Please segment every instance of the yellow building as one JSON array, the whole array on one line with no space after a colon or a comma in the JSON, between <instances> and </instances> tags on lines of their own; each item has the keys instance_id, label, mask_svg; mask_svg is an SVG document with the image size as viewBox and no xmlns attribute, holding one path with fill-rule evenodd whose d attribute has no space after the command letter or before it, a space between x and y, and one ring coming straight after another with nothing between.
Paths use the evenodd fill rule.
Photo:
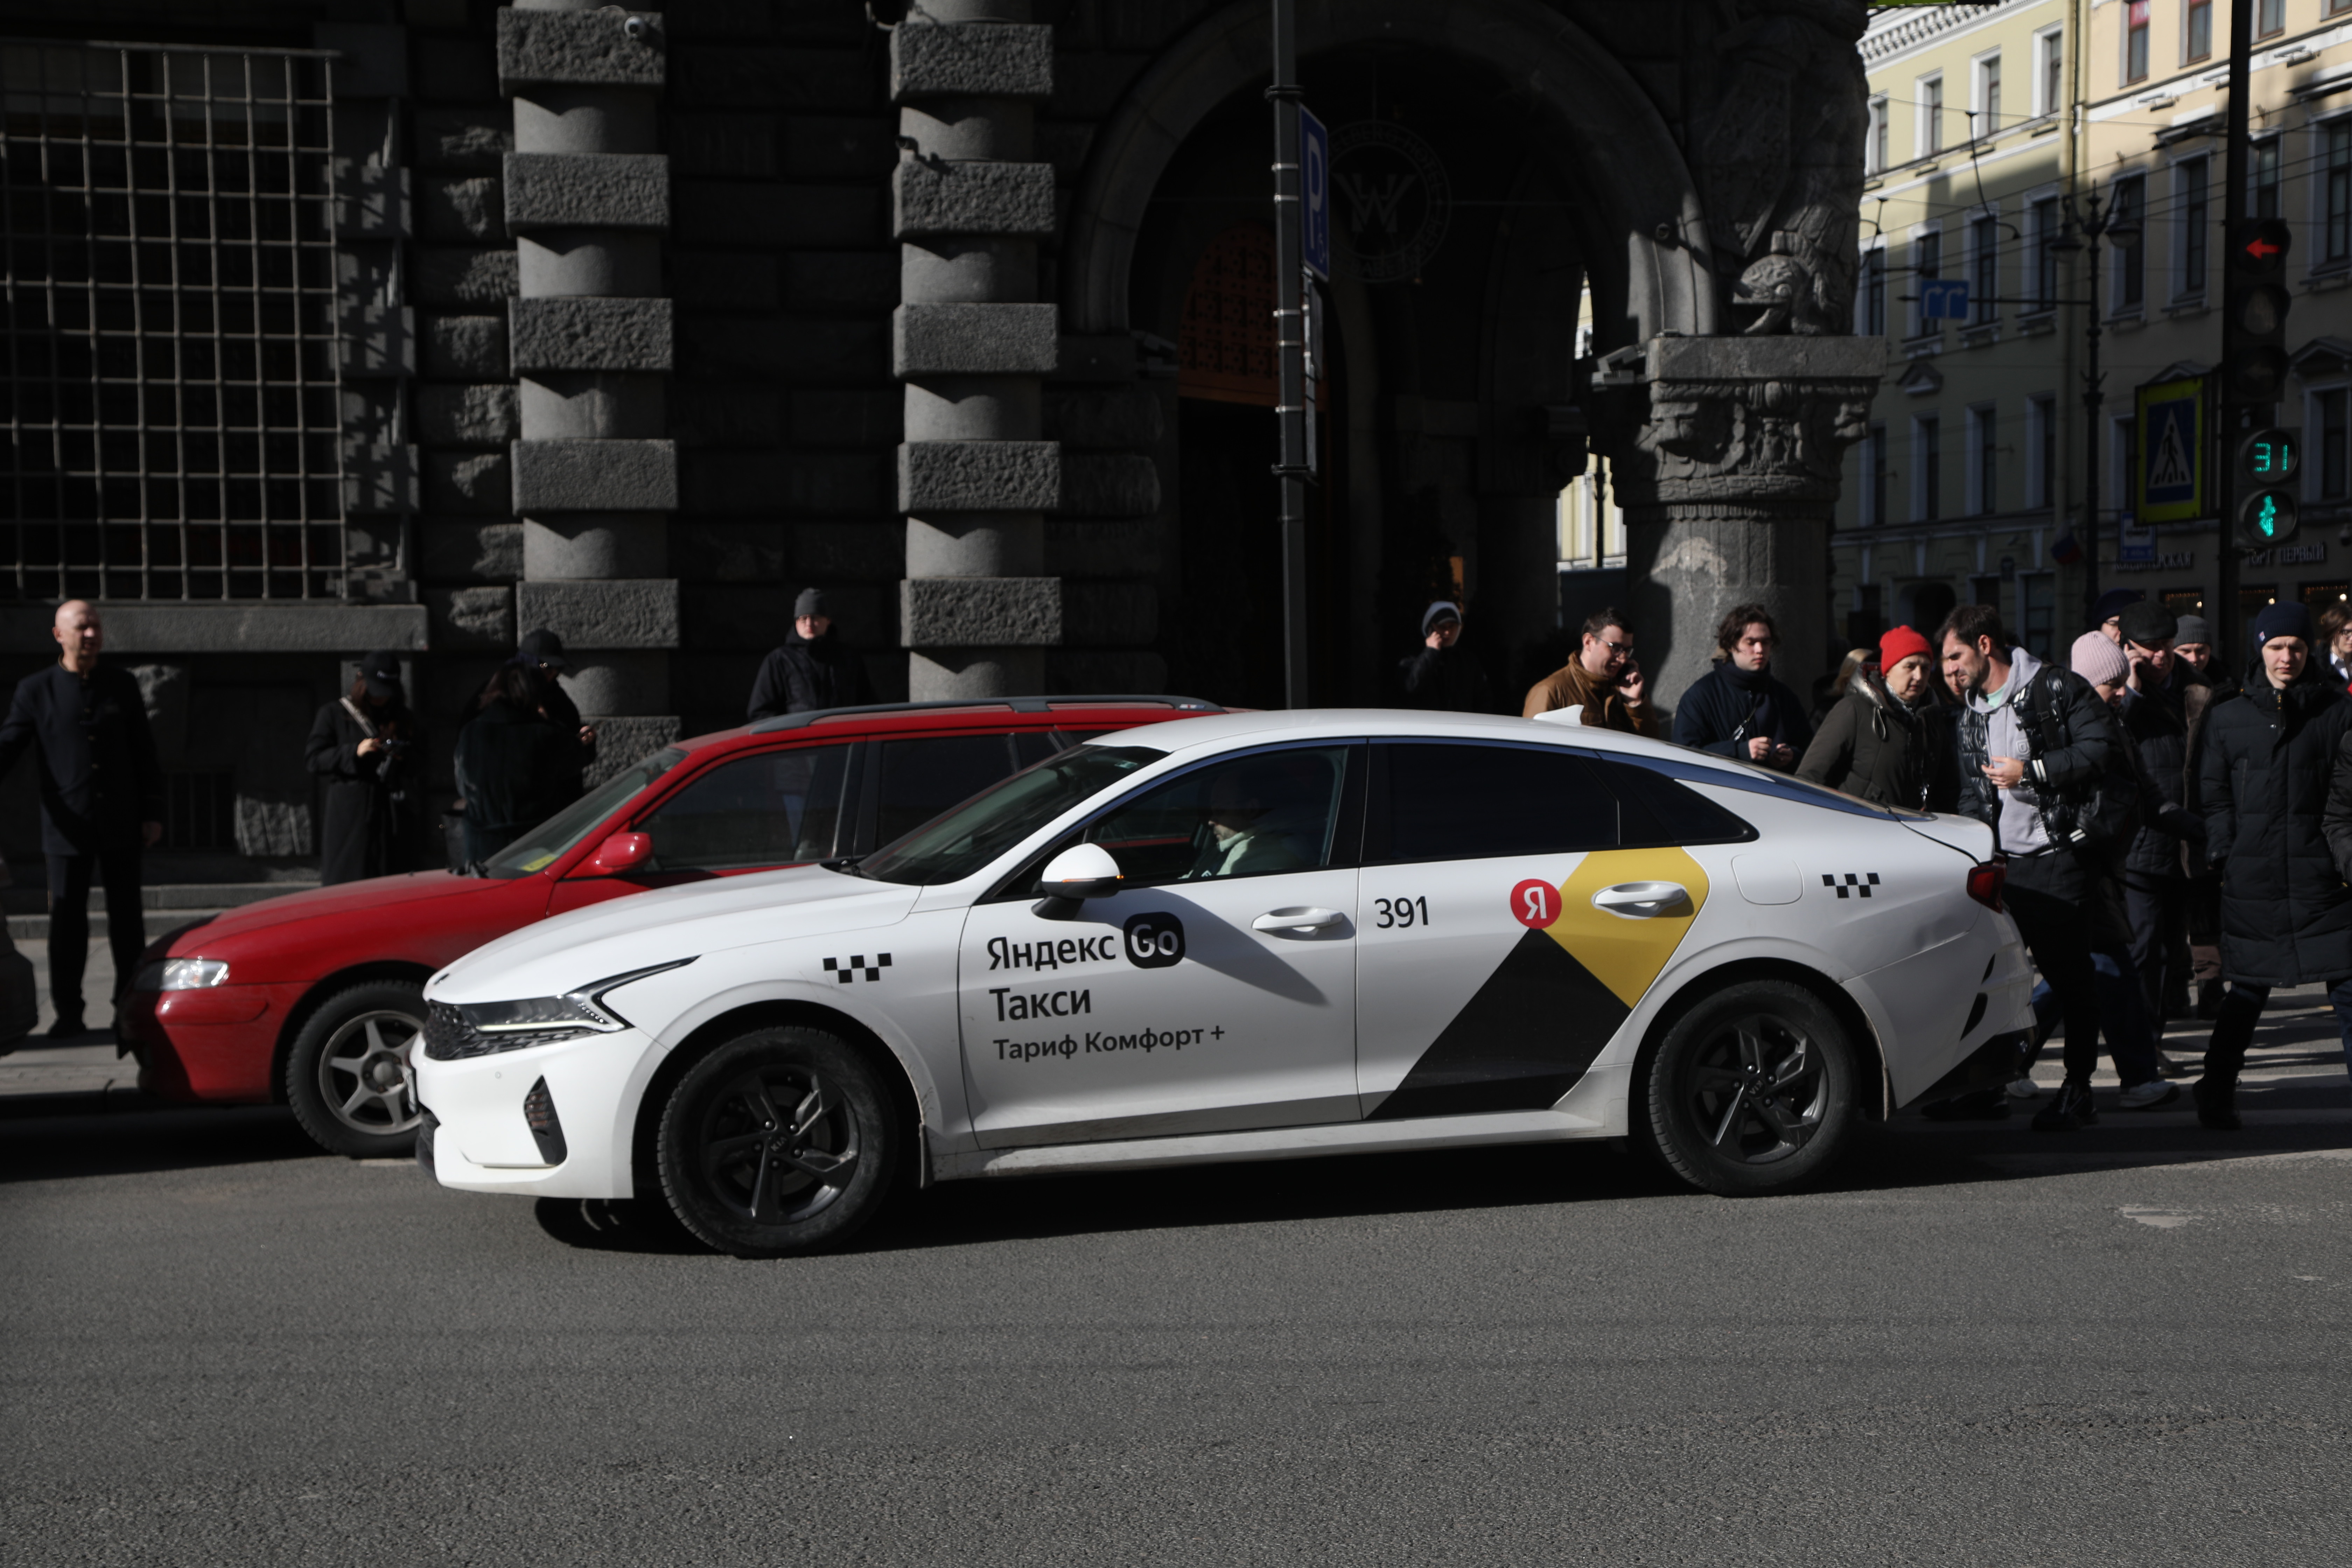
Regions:
<instances>
[{"instance_id":1,"label":"yellow building","mask_svg":"<svg viewBox=\"0 0 2352 1568\"><path fill-rule=\"evenodd\" d=\"M2041 655L2059 655L2084 623L2085 481L2096 463L2099 587L2136 587L2182 610L2212 611L2221 534L2212 471L2221 454L2204 403L2194 452L2204 503L2146 508L2135 393L2169 384L2189 397L2220 360L2227 10L2211 0L2011 0L2000 5L1891 9L1877 16L1861 43L1872 94L1859 331L1886 334L1892 351L1870 437L1851 457L1832 558L1836 600L1854 642L1900 621L1928 627L1951 602L1996 602L2020 639ZM2252 78L2254 153L2246 210L2292 225L2290 345L2295 370L2279 420L2305 430L2305 529L2294 544L2247 557L2242 572L2249 607L2283 594L2336 603L2352 575L2352 296L2341 291L2352 279L2352 0L2252 0L2260 39ZM2095 440L2083 399L2095 264L2105 400ZM1923 279L1965 279L1969 309L1957 321L1927 315ZM2093 248L2067 226L2093 195L2117 233Z\"/></svg>"}]
</instances>

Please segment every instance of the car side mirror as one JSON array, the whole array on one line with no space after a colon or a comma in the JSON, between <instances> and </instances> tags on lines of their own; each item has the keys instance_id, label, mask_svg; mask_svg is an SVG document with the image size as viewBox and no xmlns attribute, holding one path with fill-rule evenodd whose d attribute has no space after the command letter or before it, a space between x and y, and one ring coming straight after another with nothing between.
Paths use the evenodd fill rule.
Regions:
<instances>
[{"instance_id":1,"label":"car side mirror","mask_svg":"<svg viewBox=\"0 0 2352 1568\"><path fill-rule=\"evenodd\" d=\"M652 836L639 832L625 832L608 836L582 868L582 874L588 876L609 876L619 875L636 868L652 858L654 848Z\"/></svg>"},{"instance_id":2,"label":"car side mirror","mask_svg":"<svg viewBox=\"0 0 2352 1568\"><path fill-rule=\"evenodd\" d=\"M1042 919L1066 920L1074 918L1085 900L1114 896L1123 887L1123 876L1114 858L1098 845L1079 843L1053 857L1041 874L1035 890L1044 896L1032 910Z\"/></svg>"}]
</instances>

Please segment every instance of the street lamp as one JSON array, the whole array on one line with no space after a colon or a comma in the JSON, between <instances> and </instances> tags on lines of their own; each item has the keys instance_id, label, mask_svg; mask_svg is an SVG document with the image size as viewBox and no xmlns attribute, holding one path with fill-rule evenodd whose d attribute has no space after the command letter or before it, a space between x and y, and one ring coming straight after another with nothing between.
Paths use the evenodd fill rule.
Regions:
<instances>
[{"instance_id":1,"label":"street lamp","mask_svg":"<svg viewBox=\"0 0 2352 1568\"><path fill-rule=\"evenodd\" d=\"M2066 225L2050 248L2062 255L2089 252L2087 353L2084 402L2088 416L2084 515L2085 563L2084 610L2086 619L2099 597L2098 521L2103 378L2098 361L2103 329L2099 306L2098 247L2103 237L2111 245L2126 249L2136 246L2141 237L2141 225L2128 210L2102 212L2099 198L2095 192L2084 200L2087 216L2077 213L2073 196L2068 196Z\"/></svg>"}]
</instances>

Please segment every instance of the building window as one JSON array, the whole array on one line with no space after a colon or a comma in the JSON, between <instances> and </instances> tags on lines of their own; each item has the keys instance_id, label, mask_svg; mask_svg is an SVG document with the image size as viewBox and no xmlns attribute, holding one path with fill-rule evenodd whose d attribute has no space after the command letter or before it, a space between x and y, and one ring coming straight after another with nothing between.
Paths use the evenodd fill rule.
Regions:
<instances>
[{"instance_id":1,"label":"building window","mask_svg":"<svg viewBox=\"0 0 2352 1568\"><path fill-rule=\"evenodd\" d=\"M2257 37L2269 37L2278 34L2284 29L2284 0L2258 0L2255 20L2255 32Z\"/></svg>"},{"instance_id":2,"label":"building window","mask_svg":"<svg viewBox=\"0 0 2352 1568\"><path fill-rule=\"evenodd\" d=\"M0 152L7 189L7 306L0 313L0 390L6 405L0 480L0 595L36 602L74 597L146 600L341 599L347 584L334 238L330 186L331 101L325 59L243 47L195 49L60 42L0 47L5 112Z\"/></svg>"},{"instance_id":3,"label":"building window","mask_svg":"<svg viewBox=\"0 0 2352 1568\"><path fill-rule=\"evenodd\" d=\"M2063 31L2054 29L2037 37L2038 65L2035 110L2038 116L2055 115L2064 103Z\"/></svg>"},{"instance_id":4,"label":"building window","mask_svg":"<svg viewBox=\"0 0 2352 1568\"><path fill-rule=\"evenodd\" d=\"M1916 97L1919 117L1917 155L1924 157L1940 153L1944 146L1943 115L1944 108L1944 85L1942 76L1919 79Z\"/></svg>"},{"instance_id":5,"label":"building window","mask_svg":"<svg viewBox=\"0 0 2352 1568\"><path fill-rule=\"evenodd\" d=\"M1913 460L1912 520L1916 521L1935 521L1940 518L1940 418L1935 416L1923 416L1913 418Z\"/></svg>"},{"instance_id":6,"label":"building window","mask_svg":"<svg viewBox=\"0 0 2352 1568\"><path fill-rule=\"evenodd\" d=\"M1860 296L1862 306L1858 332L1862 336L1885 337L1887 331L1886 252L1882 246L1865 252Z\"/></svg>"},{"instance_id":7,"label":"building window","mask_svg":"<svg viewBox=\"0 0 2352 1568\"><path fill-rule=\"evenodd\" d=\"M1910 306L1908 336L1914 339L1941 332L1941 320L1925 317L1920 296L1925 292L1918 285L1925 280L1940 277L1942 233L1937 228L1920 232L1913 237L1913 295Z\"/></svg>"},{"instance_id":8,"label":"building window","mask_svg":"<svg viewBox=\"0 0 2352 1568\"><path fill-rule=\"evenodd\" d=\"M2327 0L2326 14L2332 16L2352 10L2352 0Z\"/></svg>"},{"instance_id":9,"label":"building window","mask_svg":"<svg viewBox=\"0 0 2352 1568\"><path fill-rule=\"evenodd\" d=\"M1980 405L1968 410L1969 469L1968 473L1969 508L1971 515L1987 516L1998 510L1998 448L1996 411L1992 405Z\"/></svg>"},{"instance_id":10,"label":"building window","mask_svg":"<svg viewBox=\"0 0 2352 1568\"><path fill-rule=\"evenodd\" d=\"M2032 202L2029 221L2034 262L2032 292L2037 311L2054 310L2058 295L2058 254L2053 247L2061 234L2059 198L2051 195Z\"/></svg>"},{"instance_id":11,"label":"building window","mask_svg":"<svg viewBox=\"0 0 2352 1568\"><path fill-rule=\"evenodd\" d=\"M2145 232L2126 245L2114 246L2115 283L2114 308L2117 312L2143 306L2145 294ZM2145 176L2134 175L2115 181L2110 205L2110 223L2139 223L2145 208Z\"/></svg>"},{"instance_id":12,"label":"building window","mask_svg":"<svg viewBox=\"0 0 2352 1568\"><path fill-rule=\"evenodd\" d=\"M1974 219L1970 225L1971 267L1970 285L1973 317L1978 324L1989 324L1998 320L2000 226L1997 217L1986 216Z\"/></svg>"},{"instance_id":13,"label":"building window","mask_svg":"<svg viewBox=\"0 0 2352 1568\"><path fill-rule=\"evenodd\" d=\"M2127 0L2125 26L2125 51L2122 80L2126 84L2138 82L2147 77L2148 70L2149 0Z\"/></svg>"},{"instance_id":14,"label":"building window","mask_svg":"<svg viewBox=\"0 0 2352 1568\"><path fill-rule=\"evenodd\" d=\"M2039 658L2048 659L2053 642L2055 625L2055 581L2053 574L2036 573L2019 576L2021 612L2018 630L2022 644Z\"/></svg>"},{"instance_id":15,"label":"building window","mask_svg":"<svg viewBox=\"0 0 2352 1568\"><path fill-rule=\"evenodd\" d=\"M2352 121L2337 121L2325 125L2324 243L2323 259L2332 263L2352 258Z\"/></svg>"},{"instance_id":16,"label":"building window","mask_svg":"<svg viewBox=\"0 0 2352 1568\"><path fill-rule=\"evenodd\" d=\"M2276 137L2252 142L2250 147L2249 170L2251 187L2249 194L2249 216L2259 218L2277 218L2282 213L2281 141Z\"/></svg>"},{"instance_id":17,"label":"building window","mask_svg":"<svg viewBox=\"0 0 2352 1568\"><path fill-rule=\"evenodd\" d=\"M2201 296L2206 290L2210 235L2209 230L2208 160L2202 156L2182 161L2175 169L2176 195L2174 204L2179 216L2176 227L2179 246L2178 293L2182 296Z\"/></svg>"},{"instance_id":18,"label":"building window","mask_svg":"<svg viewBox=\"0 0 2352 1568\"><path fill-rule=\"evenodd\" d=\"M2352 442L2347 442L2347 403L2352 400L2344 387L2318 391L2310 396L2311 420L2316 438L2317 461L2313 467L2312 495L2321 500L2342 500L2352 497Z\"/></svg>"},{"instance_id":19,"label":"building window","mask_svg":"<svg viewBox=\"0 0 2352 1568\"><path fill-rule=\"evenodd\" d=\"M2027 404L2027 485L2026 504L2029 509L2051 507L2055 491L2056 409L2054 395L2042 395L2030 397Z\"/></svg>"},{"instance_id":20,"label":"building window","mask_svg":"<svg viewBox=\"0 0 2352 1568\"><path fill-rule=\"evenodd\" d=\"M1973 132L1988 137L1996 135L2000 128L2001 115L2001 57L1997 52L1976 62L1975 76L1978 118L1972 128Z\"/></svg>"},{"instance_id":21,"label":"building window","mask_svg":"<svg viewBox=\"0 0 2352 1568\"><path fill-rule=\"evenodd\" d=\"M1864 483L1861 494L1863 523L1873 527L1887 522L1886 496L1889 466L1888 439L1885 423L1873 423L1868 428L1862 448Z\"/></svg>"},{"instance_id":22,"label":"building window","mask_svg":"<svg viewBox=\"0 0 2352 1568\"><path fill-rule=\"evenodd\" d=\"M1872 100L1869 105L1869 125L1866 160L1869 174L1884 173L1890 163L1890 106L1885 98Z\"/></svg>"},{"instance_id":23,"label":"building window","mask_svg":"<svg viewBox=\"0 0 2352 1568\"><path fill-rule=\"evenodd\" d=\"M2211 52L2211 0L2189 0L2185 9L2184 64L2200 61L2209 58Z\"/></svg>"}]
</instances>

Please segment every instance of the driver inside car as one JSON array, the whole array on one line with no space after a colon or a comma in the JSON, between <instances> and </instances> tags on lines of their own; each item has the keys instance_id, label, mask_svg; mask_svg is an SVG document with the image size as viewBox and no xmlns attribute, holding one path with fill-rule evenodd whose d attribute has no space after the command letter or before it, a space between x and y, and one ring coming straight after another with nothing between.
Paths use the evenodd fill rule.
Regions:
<instances>
[{"instance_id":1,"label":"driver inside car","mask_svg":"<svg viewBox=\"0 0 2352 1568\"><path fill-rule=\"evenodd\" d=\"M1286 841L1266 826L1265 775L1257 770L1222 773L1213 783L1207 816L1209 837L1185 880L1278 872L1301 868L1303 861Z\"/></svg>"}]
</instances>

